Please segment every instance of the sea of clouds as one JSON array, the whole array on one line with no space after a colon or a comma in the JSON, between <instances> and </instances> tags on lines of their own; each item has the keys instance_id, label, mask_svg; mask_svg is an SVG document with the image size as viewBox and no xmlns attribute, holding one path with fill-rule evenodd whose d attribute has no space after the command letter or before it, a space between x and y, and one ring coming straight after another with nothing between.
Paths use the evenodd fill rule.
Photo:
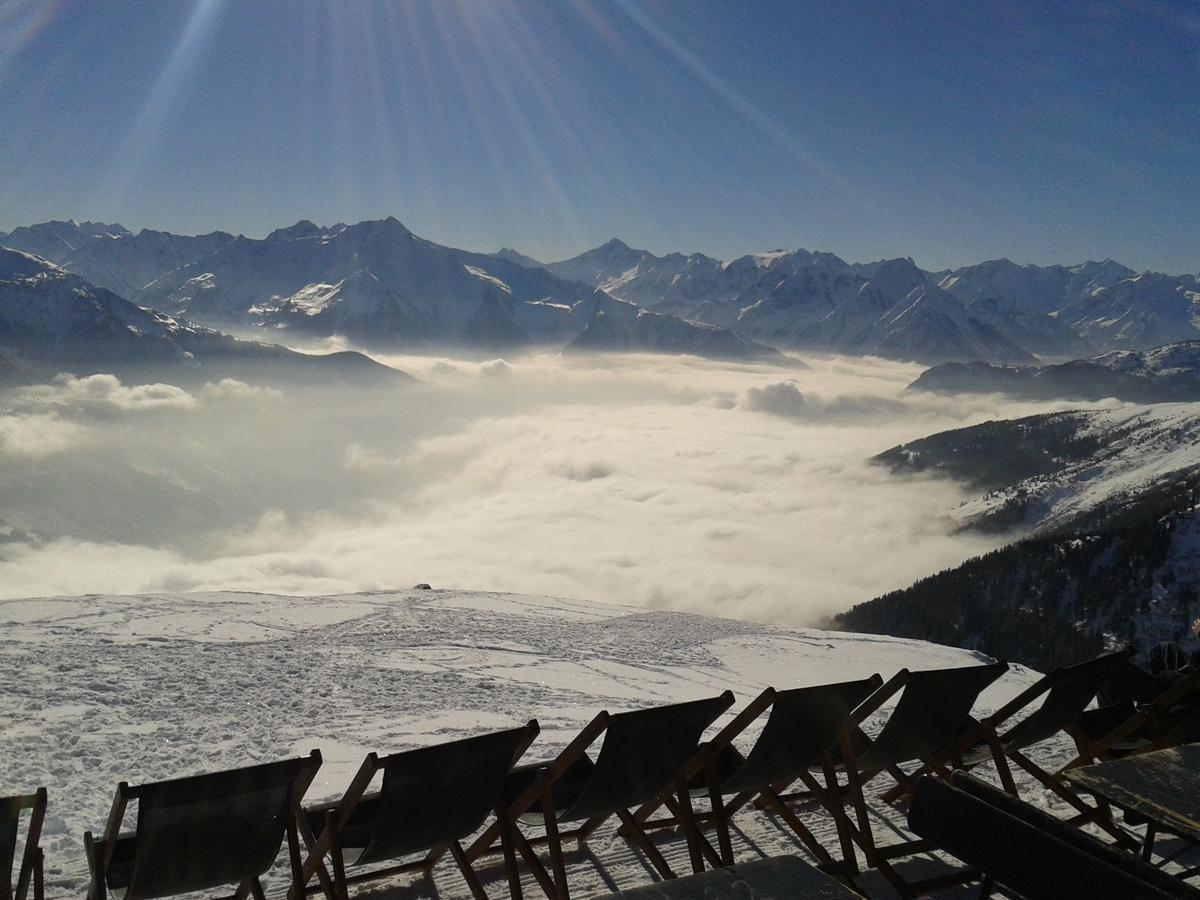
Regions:
<instances>
[{"instance_id":1,"label":"sea of clouds","mask_svg":"<svg viewBox=\"0 0 1200 900\"><path fill-rule=\"evenodd\" d=\"M954 534L946 513L965 498L960 488L944 480L899 478L869 463L869 457L898 443L950 428L1047 409L994 396L941 397L904 391L920 367L871 359L815 358L783 365L722 363L650 355L567 357L547 354L504 360L410 357L386 359L423 382L388 390L267 388L226 380L187 390L171 384L126 385L112 375L60 376L50 383L0 394L0 597L222 589L294 593L331 593L433 584L623 602L796 625L818 623L823 617L999 545L996 537Z\"/></svg>"}]
</instances>

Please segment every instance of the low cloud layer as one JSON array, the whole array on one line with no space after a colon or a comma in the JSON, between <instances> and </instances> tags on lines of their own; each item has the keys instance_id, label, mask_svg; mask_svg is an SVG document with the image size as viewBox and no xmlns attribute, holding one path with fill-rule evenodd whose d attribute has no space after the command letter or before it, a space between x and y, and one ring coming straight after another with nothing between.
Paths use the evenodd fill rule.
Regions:
<instances>
[{"instance_id":1,"label":"low cloud layer","mask_svg":"<svg viewBox=\"0 0 1200 900\"><path fill-rule=\"evenodd\" d=\"M416 582L616 601L804 625L995 546L995 539L951 535L945 513L963 498L949 482L900 480L867 463L870 456L901 441L991 418L1027 414L1042 407L985 397L942 398L903 392L918 368L875 360L811 359L807 369L644 356L567 359L540 357L482 361L414 357L391 360L425 382L392 392L269 390L229 381L188 392L170 385L127 386L110 376L60 379L0 398L0 537L0 596L208 589L319 593L409 586Z\"/></svg>"}]
</instances>

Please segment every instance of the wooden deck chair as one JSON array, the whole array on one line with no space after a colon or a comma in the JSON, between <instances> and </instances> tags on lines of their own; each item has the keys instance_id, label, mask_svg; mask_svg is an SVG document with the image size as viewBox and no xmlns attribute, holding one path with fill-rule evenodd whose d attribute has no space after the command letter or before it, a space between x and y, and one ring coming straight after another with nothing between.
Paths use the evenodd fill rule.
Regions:
<instances>
[{"instance_id":1,"label":"wooden deck chair","mask_svg":"<svg viewBox=\"0 0 1200 900\"><path fill-rule=\"evenodd\" d=\"M700 851L713 867L731 866L734 862L729 830L729 817L760 794L771 811L781 816L823 867L835 867L836 861L771 786L802 779L812 792L828 806L841 800L825 797L825 790L810 773L810 769L832 762L829 753L849 724L852 712L884 683L878 673L863 680L782 690L767 688L709 741L705 742L684 768L683 775L693 796L708 797L712 813L696 816L697 821L714 823L720 850L719 855L700 833ZM637 810L632 817L648 831L680 824L674 786ZM745 756L734 747L732 742L769 709L769 716L753 747ZM855 858L847 833L840 830L844 857ZM649 817L665 805L674 815L654 821Z\"/></svg>"},{"instance_id":2,"label":"wooden deck chair","mask_svg":"<svg viewBox=\"0 0 1200 900\"><path fill-rule=\"evenodd\" d=\"M306 888L327 855L332 863L334 900L348 900L348 885L419 869L428 873L448 848L475 899L486 900L486 894L460 843L482 825L486 817L498 810L505 778L539 733L536 719L524 726L384 756L371 753L365 759L341 800L304 807L299 828L310 848L301 877ZM345 869L382 863L394 863L347 876ZM383 773L380 790L367 792L379 772ZM423 854L415 861L396 864L397 860L416 853ZM292 888L289 900L301 900L305 893ZM510 864L510 888L517 873ZM501 838L507 843L510 834L502 831ZM519 879L513 892L520 895ZM511 862L511 849L505 856Z\"/></svg>"},{"instance_id":3,"label":"wooden deck chair","mask_svg":"<svg viewBox=\"0 0 1200 900\"><path fill-rule=\"evenodd\" d=\"M1063 772L1081 766L1196 741L1200 735L1200 667L1189 671L1147 703L1137 706L1129 702L1112 704L1097 710L1091 710L1080 717L1079 726L1072 734L1076 744L1077 756L1063 768Z\"/></svg>"},{"instance_id":4,"label":"wooden deck chair","mask_svg":"<svg viewBox=\"0 0 1200 900\"><path fill-rule=\"evenodd\" d=\"M548 897L558 900L568 900L569 893L562 847L563 838L575 838L581 846L604 821L615 815L630 829L629 837L644 853L664 880L676 877L666 860L629 811L659 795L668 785L675 784L680 791L691 860L696 871L695 828L686 784L682 780L682 768L695 752L703 732L734 702L733 694L727 691L717 697L614 714L602 710L553 761L517 768L509 777L506 790L507 806L502 816L467 849L468 861L492 851L506 823L511 823L511 837L518 852ZM516 822L545 827L545 835L533 841L525 837ZM534 851L534 843L548 845L553 875L548 872ZM594 762L586 751L603 734L604 742ZM581 823L569 832L560 829L561 823Z\"/></svg>"},{"instance_id":5,"label":"wooden deck chair","mask_svg":"<svg viewBox=\"0 0 1200 900\"><path fill-rule=\"evenodd\" d=\"M235 898L264 898L260 877L275 861L286 832L294 882L299 878L301 860L295 818L301 799L321 764L321 753L314 749L308 756L225 771L132 786L124 782L119 783L104 832L97 838L88 831L83 838L91 872L90 900L158 898L236 885ZM122 834L121 827L129 801L138 803L136 831Z\"/></svg>"},{"instance_id":6,"label":"wooden deck chair","mask_svg":"<svg viewBox=\"0 0 1200 900\"><path fill-rule=\"evenodd\" d=\"M1122 852L1023 801L964 772L954 772L950 782L925 776L918 781L908 815L909 829L974 869L983 881L980 897L988 897L995 886L1030 900L1058 900L1069 897L1132 900L1165 900L1169 898L1200 898L1200 891L1131 855Z\"/></svg>"},{"instance_id":7,"label":"wooden deck chair","mask_svg":"<svg viewBox=\"0 0 1200 900\"><path fill-rule=\"evenodd\" d=\"M869 867L877 869L903 897L913 897L919 892L960 884L965 873L952 873L909 884L895 869L890 861L927 851L929 842L909 839L880 848L876 843L868 813L864 786L882 773L888 773L897 783L912 787L912 778L901 768L901 764L928 764L934 774L949 778L950 770L936 762L937 755L956 740L973 721L969 714L980 693L1009 669L1006 662L983 665L919 671L901 670L858 707L850 719L856 730L839 741L840 764L846 778L842 799L849 799L855 815L852 823L843 806L834 813L841 818L839 826L863 852ZM900 697L879 734L872 740L856 727L899 692ZM789 795L780 793L786 785L774 786L784 801L809 794Z\"/></svg>"},{"instance_id":8,"label":"wooden deck chair","mask_svg":"<svg viewBox=\"0 0 1200 900\"><path fill-rule=\"evenodd\" d=\"M47 806L47 790L43 787L32 794L0 798L0 900L27 900L32 886L34 900L43 900L43 854L39 844L41 830ZM30 811L21 861L15 884L12 880L21 814L25 809Z\"/></svg>"},{"instance_id":9,"label":"wooden deck chair","mask_svg":"<svg viewBox=\"0 0 1200 900\"><path fill-rule=\"evenodd\" d=\"M1078 733L1080 717L1115 670L1126 663L1134 653L1133 648L1126 648L1073 665L1056 668L990 715L972 723L954 745L935 756L934 765L952 764L954 768L969 770L985 762L993 763L1004 790L1016 797L1019 793L1009 763L1013 762L1049 790L1067 802L1082 816L1095 822L1120 842L1129 843L1129 837L1113 823L1106 808L1090 806L1064 782L1062 771L1051 772L1038 765L1024 751L1063 732L1073 737ZM882 795L885 800L894 801L909 791L905 782ZM923 765L912 777L930 773L931 765ZM1030 713L1028 708L1040 698L1041 704Z\"/></svg>"}]
</instances>

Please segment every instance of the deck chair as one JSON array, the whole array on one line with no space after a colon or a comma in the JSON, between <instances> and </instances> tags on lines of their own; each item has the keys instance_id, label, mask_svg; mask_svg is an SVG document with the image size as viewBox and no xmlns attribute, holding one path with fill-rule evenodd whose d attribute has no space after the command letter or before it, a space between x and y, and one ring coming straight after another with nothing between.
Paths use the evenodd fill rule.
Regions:
<instances>
[{"instance_id":1,"label":"deck chair","mask_svg":"<svg viewBox=\"0 0 1200 900\"><path fill-rule=\"evenodd\" d=\"M997 885L1030 900L1059 900L1066 897L1117 898L1124 900L1164 900L1168 898L1200 898L1200 891L1131 855L1118 850L1031 805L967 773L953 772L950 782L923 776L916 786L908 815L909 829L974 869L982 880L981 897L987 897Z\"/></svg>"},{"instance_id":2,"label":"deck chair","mask_svg":"<svg viewBox=\"0 0 1200 900\"><path fill-rule=\"evenodd\" d=\"M0 900L27 900L32 886L34 900L43 900L43 854L39 844L40 835L47 804L47 790L42 786L34 794L0 798ZM15 887L12 880L21 814L25 809L31 811Z\"/></svg>"},{"instance_id":3,"label":"deck chair","mask_svg":"<svg viewBox=\"0 0 1200 900\"><path fill-rule=\"evenodd\" d=\"M1096 710L1089 710L1080 717L1079 726L1072 734L1076 744L1077 756L1063 768L1064 772L1077 767L1200 740L1200 668L1190 670L1173 684L1163 689L1151 700L1139 706L1129 701L1114 703Z\"/></svg>"},{"instance_id":4,"label":"deck chair","mask_svg":"<svg viewBox=\"0 0 1200 900\"><path fill-rule=\"evenodd\" d=\"M1031 760L1024 751L1061 733L1075 736L1079 731L1079 719L1115 670L1126 664L1135 651L1130 647L1072 665L1054 669L992 714L972 723L955 743L935 757L934 764L951 764L955 769L969 770L985 762L992 763L1005 790L1016 798L1019 794L1009 763L1014 763L1038 781L1042 786L1067 802L1084 818L1093 821L1120 842L1129 842L1128 836L1113 824L1106 808L1090 806L1065 783L1062 772L1049 772ZM908 791L909 784L900 784L883 795L884 800L895 801ZM931 765L923 765L912 777L922 776L931 770ZM1030 706L1041 697L1041 702L1037 709L1027 713Z\"/></svg>"},{"instance_id":5,"label":"deck chair","mask_svg":"<svg viewBox=\"0 0 1200 900\"><path fill-rule=\"evenodd\" d=\"M895 782L912 790L913 780L900 766L912 763L929 766L933 773L948 778L951 770L936 760L939 754L954 742L973 721L969 714L980 693L1009 669L1005 661L985 665L918 671L901 670L856 709L851 718L852 731L839 740L839 765L847 781L836 789L843 801L832 810L838 820L839 833L845 830L853 844L863 851L868 866L877 869L903 897L915 896L917 892L952 886L963 881L963 873L954 873L910 883L900 876L890 861L923 852L930 848L926 841L906 840L880 848L876 843L868 813L864 786L882 773L888 773ZM898 692L901 696L878 735L872 741L860 728L861 723ZM773 786L785 802L810 793L782 794L785 784ZM848 799L854 811L854 822L847 814L844 801ZM765 805L761 797L755 805Z\"/></svg>"},{"instance_id":6,"label":"deck chair","mask_svg":"<svg viewBox=\"0 0 1200 900\"><path fill-rule=\"evenodd\" d=\"M714 868L734 864L729 828L730 816L760 794L771 811L782 817L823 867L834 867L837 862L771 786L777 783L803 780L813 793L827 804L839 801L825 797L825 790L810 773L810 769L833 762L829 754L849 724L851 712L883 684L878 673L863 680L782 690L767 688L712 739L704 743L682 770L693 797L707 797L712 813L694 817L699 821L713 821L720 850L719 855L701 833L696 841L702 854ZM680 824L673 786L637 810L632 817L648 831ZM752 749L744 756L732 742L769 708L770 714ZM855 858L848 834L840 830L844 857ZM649 817L665 805L674 815L654 821Z\"/></svg>"},{"instance_id":7,"label":"deck chair","mask_svg":"<svg viewBox=\"0 0 1200 900\"><path fill-rule=\"evenodd\" d=\"M342 799L304 807L299 826L309 848L301 876L306 887L327 855L331 859L334 900L348 900L348 885L414 870L429 871L448 848L475 899L486 900L486 894L461 845L499 805L505 777L540 732L536 719L524 726L379 757L373 752L366 757ZM346 875L346 868L393 862L416 853L423 854L418 860ZM382 771L380 790L367 793L373 779ZM291 889L289 900L302 900L305 892ZM510 887L516 871L509 865ZM502 840L509 841L508 832L501 832ZM510 847L505 858L512 862Z\"/></svg>"},{"instance_id":8,"label":"deck chair","mask_svg":"<svg viewBox=\"0 0 1200 900\"><path fill-rule=\"evenodd\" d=\"M491 851L506 824L510 824L513 844L547 896L556 900L569 900L562 844L563 838L575 838L581 846L600 825L615 814L630 830L629 838L644 852L662 879L677 877L665 859L629 811L659 795L668 785L675 784L679 790L690 850L696 835L688 792L682 778L682 767L695 754L701 735L734 701L733 693L726 691L717 697L614 714L602 710L553 761L516 768L507 780L505 813L474 842L466 853L469 861ZM524 836L516 822L545 827L545 836L532 841ZM553 875L548 872L533 849L534 842L548 845ZM603 734L604 742L594 762L586 751ZM560 829L561 823L581 823L569 832Z\"/></svg>"},{"instance_id":9,"label":"deck chair","mask_svg":"<svg viewBox=\"0 0 1200 900\"><path fill-rule=\"evenodd\" d=\"M314 749L308 756L225 771L132 786L122 781L118 786L105 829L98 838L87 832L83 839L91 873L90 900L156 898L210 890L229 885L236 886L235 899L242 900L251 894L256 900L264 900L260 877L273 865L286 831L294 883L300 872L299 842L293 818L301 799L321 764L321 753ZM137 826L133 832L120 832L128 802L138 802Z\"/></svg>"}]
</instances>

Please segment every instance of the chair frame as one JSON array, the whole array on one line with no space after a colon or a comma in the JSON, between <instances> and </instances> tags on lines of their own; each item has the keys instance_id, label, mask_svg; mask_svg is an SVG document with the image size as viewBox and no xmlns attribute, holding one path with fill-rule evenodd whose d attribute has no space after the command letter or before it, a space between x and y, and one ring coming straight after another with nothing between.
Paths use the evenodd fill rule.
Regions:
<instances>
[{"instance_id":1,"label":"chair frame","mask_svg":"<svg viewBox=\"0 0 1200 900\"><path fill-rule=\"evenodd\" d=\"M818 868L829 871L857 873L857 864L849 833L844 829L841 817L835 817L842 854L841 861L834 858L770 784L759 790L745 790L737 793L726 803L717 774L717 761L722 751L732 746L734 740L773 706L781 692L771 686L764 690L694 755L684 768L682 778L688 785L703 772L711 813L693 815L700 827L697 839L702 855L713 868L726 867L734 864L729 824L732 815L756 798L763 800L763 806L781 817L818 861ZM832 745L815 760L807 761L799 776L812 795L828 810L841 803L838 797L831 753ZM675 798L675 789L669 788L637 810L633 817L647 832L680 824L680 808ZM715 825L719 849L714 849L702 832L704 825ZM874 674L864 681L874 685L863 700L869 700L883 683L882 676ZM827 782L823 787L807 769L820 762ZM673 817L655 820L649 818L665 805ZM835 740L851 726L849 715ZM628 830L623 824L619 833L626 834Z\"/></svg>"},{"instance_id":2,"label":"chair frame","mask_svg":"<svg viewBox=\"0 0 1200 900\"><path fill-rule=\"evenodd\" d=\"M900 785L911 791L915 783L914 778L894 762L874 771L860 770L853 744L855 736L874 744L861 728L862 723L891 698L904 691L919 672L901 669L855 710L839 740L838 748L846 781L843 786L838 780L836 769L826 764L827 787L818 794L810 790L785 795L786 783L771 786L783 802L812 797L823 803L837 821L839 835L846 834L849 839L844 846L857 846L864 854L868 868L876 869L903 898L910 898L919 894L956 886L976 877L970 870L960 870L908 883L896 870L891 861L927 852L935 848L928 840L908 839L881 847L876 844L870 819L864 786L885 771ZM943 748L938 748L926 757L916 759L933 774L946 780L951 776L951 768L937 758ZM993 682L1007 670L1007 663L1000 661L983 666L998 670ZM855 855L850 851L846 862L856 871ZM853 820L845 808L847 798L854 813ZM760 797L755 806L763 808L769 804ZM968 714L964 727L972 721Z\"/></svg>"},{"instance_id":3,"label":"chair frame","mask_svg":"<svg viewBox=\"0 0 1200 900\"><path fill-rule=\"evenodd\" d=\"M0 900L26 900L32 885L34 900L44 900L43 870L44 866L44 854L39 844L47 806L47 789L39 786L33 794L21 795L0 799L0 804L12 804L18 814L27 809L31 811L15 889L11 883L12 872L0 873Z\"/></svg>"},{"instance_id":4,"label":"chair frame","mask_svg":"<svg viewBox=\"0 0 1200 900\"><path fill-rule=\"evenodd\" d=\"M91 874L91 882L87 895L89 900L105 900L108 896L107 871L120 836L120 830L129 801L138 799L149 785L162 785L164 781L135 786L123 781L118 784L105 828L98 843L89 830L84 836L85 848ZM299 840L295 825L296 813L303 797L321 764L322 758L319 750L314 749L306 758L293 787L293 809L285 822L285 836L289 853L293 883L299 878L301 868ZM244 900L251 896L256 900L266 900L259 876L241 882L231 900ZM194 775L165 781L187 781Z\"/></svg>"},{"instance_id":5,"label":"chair frame","mask_svg":"<svg viewBox=\"0 0 1200 900\"><path fill-rule=\"evenodd\" d=\"M1076 744L1077 756L1062 768L1061 773L1089 764L1166 748L1170 746L1169 732L1163 730L1163 721L1170 709L1193 693L1200 693L1200 666L1164 690L1158 697L1136 710L1133 715L1099 739L1092 740L1080 731L1072 735ZM1120 741L1139 732L1147 734L1150 740L1145 746L1117 751L1115 745Z\"/></svg>"},{"instance_id":6,"label":"chair frame","mask_svg":"<svg viewBox=\"0 0 1200 900\"><path fill-rule=\"evenodd\" d=\"M933 758L933 764L925 763L908 777L914 780L926 774L944 774L947 765L953 770L968 771L988 761L993 762L1002 786L1011 796L1020 798L1019 792L1009 764L1010 760L1035 779L1038 783L1073 807L1077 814L1076 821L1092 821L1123 846L1132 847L1132 840L1112 819L1106 805L1091 807L1065 783L1065 768L1051 772L1038 765L1024 751L1029 745L1007 748L1000 733L1002 727L1038 699L1046 695L1071 677L1073 666L1055 668L987 717L969 719L969 726L955 743ZM1103 655L1076 664L1082 666L1106 660L1112 669L1131 658L1135 651L1132 646ZM898 785L882 795L883 799L893 803L911 794L911 781ZM990 757L974 762L966 762L963 755L982 743L986 745ZM1078 744L1083 736L1075 723L1069 723L1060 728Z\"/></svg>"},{"instance_id":7,"label":"chair frame","mask_svg":"<svg viewBox=\"0 0 1200 900\"><path fill-rule=\"evenodd\" d=\"M348 886L417 870L431 877L432 869L446 852L450 852L475 900L487 900L487 895L459 840L432 848L420 859L351 875L346 875L341 838L341 825L348 821L378 773L385 770L393 759L409 750L381 757L373 751L366 756L345 793L335 808L328 811L325 826L319 838L314 837L303 812L298 812L294 819L308 849L308 856L300 870L301 888L294 884L288 893L289 900L300 900L307 895L322 889L330 900L348 900ZM510 890L516 898L521 896L519 876L515 872L515 860L511 860L510 833L505 829L500 832L504 844ZM535 718L526 724L527 735L518 746L516 758L521 757L541 731ZM332 879L320 878L321 884L310 888L309 883L315 874L320 877L326 854L331 859ZM504 812L498 803L495 811L498 816Z\"/></svg>"},{"instance_id":8,"label":"chair frame","mask_svg":"<svg viewBox=\"0 0 1200 900\"><path fill-rule=\"evenodd\" d=\"M588 837L614 814L629 831L625 834L647 857L664 881L676 878L676 874L630 811L622 808L586 819L577 827L564 831L559 828L552 788L607 730L613 717L607 710L601 710L556 757L540 769L535 780L508 805L497 810L497 819L466 850L466 859L472 862L482 856L495 853L495 841L500 838L506 861L509 865L513 897L521 898L519 879L515 863L514 848L531 871L546 896L552 900L570 900L562 845L563 839L574 838L580 848L585 847ZM703 870L698 843L699 830L693 816L689 792L681 771L674 779L694 874ZM546 834L533 838L527 838L516 824L519 816L535 805L539 803ZM547 870L533 849L540 844L548 846L553 874ZM725 710L734 702L733 692L726 690L718 698L725 700ZM504 841L505 832L509 833L509 842Z\"/></svg>"}]
</instances>

